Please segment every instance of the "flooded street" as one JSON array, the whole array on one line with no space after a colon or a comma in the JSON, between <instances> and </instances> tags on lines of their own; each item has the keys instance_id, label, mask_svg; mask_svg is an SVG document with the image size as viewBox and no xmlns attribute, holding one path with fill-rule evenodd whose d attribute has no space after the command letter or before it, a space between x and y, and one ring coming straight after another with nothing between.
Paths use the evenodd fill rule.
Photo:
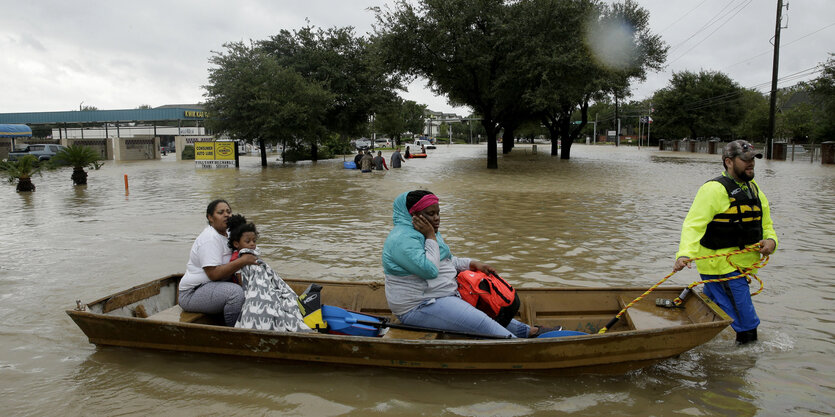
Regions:
<instances>
[{"instance_id":1,"label":"flooded street","mask_svg":"<svg viewBox=\"0 0 835 417\"><path fill-rule=\"evenodd\" d=\"M543 374L464 374L333 366L118 348L95 348L64 312L80 300L87 302L172 273L183 272L192 243L205 225L205 208L210 199L223 198L258 226L261 255L284 277L354 281L383 281L380 254L391 225L392 201L400 192L423 187L441 198L441 232L453 253L488 262L517 286L650 286L671 271L683 219L699 186L722 171L720 156L628 148L575 145L569 162L550 156L546 145L533 155L530 145L518 145L512 154L499 157L499 170L486 170L486 145L441 145L425 159L408 160L402 169L368 174L342 169L342 159L281 166L271 154L269 168L261 169L259 157L243 156L240 170L197 170L192 162L177 162L171 154L161 161L106 163L100 171L91 171L87 187L73 187L68 169L33 177L37 192L17 195L12 184L0 184L0 200L3 204L0 274L0 403L4 415L309 415L321 416L414 415L481 416L580 415L830 415L835 413L835 260L835 167L806 162L757 161L756 178L769 200L780 246L760 275L766 289L753 299L762 321L758 343L737 349L730 327L712 341L678 357L627 375L562 377ZM699 278L694 268L675 275L668 285L685 285ZM124 175L129 175L129 195L125 196Z\"/></svg>"}]
</instances>

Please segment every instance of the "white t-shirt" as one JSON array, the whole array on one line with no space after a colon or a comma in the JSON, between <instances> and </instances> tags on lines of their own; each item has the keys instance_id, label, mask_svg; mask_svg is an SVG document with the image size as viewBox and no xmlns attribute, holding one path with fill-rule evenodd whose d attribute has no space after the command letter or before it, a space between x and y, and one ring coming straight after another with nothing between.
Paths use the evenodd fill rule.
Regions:
<instances>
[{"instance_id":1,"label":"white t-shirt","mask_svg":"<svg viewBox=\"0 0 835 417\"><path fill-rule=\"evenodd\" d=\"M224 265L230 261L232 251L228 244L228 238L218 233L212 226L208 225L196 239L191 250L187 265L186 272L180 282L179 289L181 292L198 286L211 281L203 269L204 267Z\"/></svg>"}]
</instances>

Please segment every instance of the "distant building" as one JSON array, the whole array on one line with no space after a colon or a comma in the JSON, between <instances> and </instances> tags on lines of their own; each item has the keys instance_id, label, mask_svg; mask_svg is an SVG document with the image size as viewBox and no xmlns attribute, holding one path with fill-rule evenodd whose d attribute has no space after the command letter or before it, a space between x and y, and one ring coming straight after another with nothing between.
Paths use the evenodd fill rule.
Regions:
<instances>
[{"instance_id":1,"label":"distant building","mask_svg":"<svg viewBox=\"0 0 835 417\"><path fill-rule=\"evenodd\" d=\"M423 134L430 137L436 137L440 135L440 125L445 122L448 124L455 123L461 123L463 117L453 113L447 113L432 111L427 109L424 111L425 117L425 125Z\"/></svg>"}]
</instances>

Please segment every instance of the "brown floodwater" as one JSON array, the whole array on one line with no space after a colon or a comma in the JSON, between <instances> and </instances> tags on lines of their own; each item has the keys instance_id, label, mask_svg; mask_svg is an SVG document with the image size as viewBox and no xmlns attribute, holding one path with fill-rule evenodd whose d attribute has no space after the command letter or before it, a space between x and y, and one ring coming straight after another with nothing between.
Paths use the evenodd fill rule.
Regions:
<instances>
[{"instance_id":1,"label":"brown floodwater","mask_svg":"<svg viewBox=\"0 0 835 417\"><path fill-rule=\"evenodd\" d=\"M499 170L486 170L486 145L441 146L422 160L408 160L402 169L368 174L342 169L342 159L282 166L271 155L269 168L261 169L259 157L244 157L240 170L198 170L192 162L176 162L171 154L161 161L107 162L101 170L91 172L87 187L73 187L68 169L35 177L36 193L16 194L12 184L0 184L3 238L0 242L0 402L3 415L260 415L357 416L378 415L518 416L539 415L830 415L835 413L835 236L835 167L806 162L757 161L757 180L769 198L781 246L760 274L766 290L754 298L761 320L758 344L737 348L728 329L712 341L674 359L624 375L560 377L533 373L486 374L444 373L334 366L119 348L95 348L65 314L80 299L87 302L170 273L183 272L191 244L205 224L205 207L210 200L221 197L259 226L262 255L282 276L319 279L383 281L380 253L391 224L392 200L401 192L422 187L437 193L441 199L442 232L453 253L489 262L517 286L650 286L671 271L682 220L699 185L722 171L718 156L631 148L575 145L568 162L549 156L545 144L534 155L529 145L519 145L512 154L499 157ZM697 279L696 270L687 270L672 277L670 284L685 285ZM123 175L128 174L130 195L125 195Z\"/></svg>"}]
</instances>

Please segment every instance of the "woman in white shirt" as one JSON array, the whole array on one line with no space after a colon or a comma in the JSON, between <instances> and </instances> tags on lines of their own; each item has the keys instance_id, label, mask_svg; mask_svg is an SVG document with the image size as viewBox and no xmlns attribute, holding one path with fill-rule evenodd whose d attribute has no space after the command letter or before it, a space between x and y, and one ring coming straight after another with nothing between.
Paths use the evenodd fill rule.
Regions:
<instances>
[{"instance_id":1,"label":"woman in white shirt","mask_svg":"<svg viewBox=\"0 0 835 417\"><path fill-rule=\"evenodd\" d=\"M231 250L228 244L227 229L227 220L231 215L231 208L226 200L214 200L208 205L206 213L208 224L194 242L190 254L185 273L179 284L179 304L184 311L212 314L223 313L226 326L233 326L240 313L244 298L243 290L239 285L229 281L238 270L247 265L254 265L258 259L252 254L243 255L230 263Z\"/></svg>"}]
</instances>

